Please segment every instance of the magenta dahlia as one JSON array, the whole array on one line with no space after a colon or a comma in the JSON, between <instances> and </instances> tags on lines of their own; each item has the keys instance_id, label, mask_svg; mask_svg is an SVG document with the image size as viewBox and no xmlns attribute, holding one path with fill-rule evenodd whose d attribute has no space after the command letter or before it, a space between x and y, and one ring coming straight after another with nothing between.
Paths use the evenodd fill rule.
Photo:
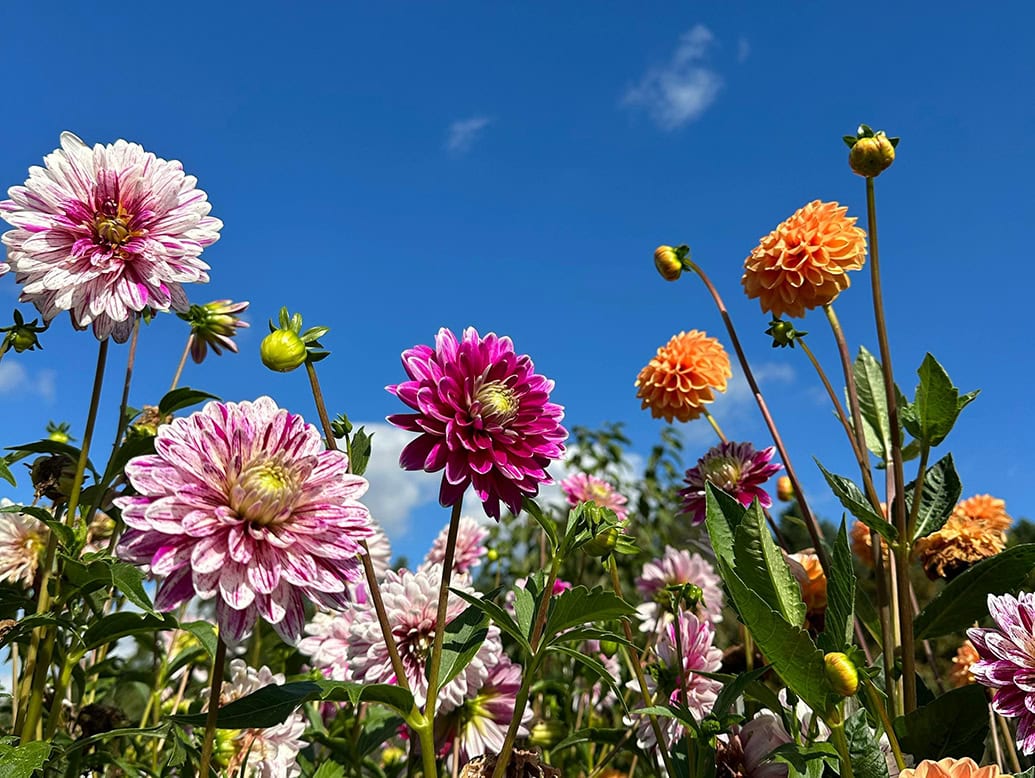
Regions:
<instances>
[{"instance_id":1,"label":"magenta dahlia","mask_svg":"<svg viewBox=\"0 0 1035 778\"><path fill-rule=\"evenodd\" d=\"M624 521L628 516L627 497L617 492L612 484L595 476L581 472L572 474L561 481L560 485L570 505L575 506L582 502L590 502L613 511L619 521Z\"/></svg>"},{"instance_id":2,"label":"magenta dahlia","mask_svg":"<svg viewBox=\"0 0 1035 778\"><path fill-rule=\"evenodd\" d=\"M732 495L744 506L749 506L756 497L764 509L772 506L772 499L761 486L773 475L781 469L783 465L770 463L776 449L771 447L758 451L749 443L724 442L712 448L699 459L696 466L688 470L685 477L686 488L679 491L684 500L683 513L690 515L692 523L696 525L704 522L706 509L705 484L710 483Z\"/></svg>"},{"instance_id":3,"label":"magenta dahlia","mask_svg":"<svg viewBox=\"0 0 1035 778\"><path fill-rule=\"evenodd\" d=\"M118 549L122 559L149 566L152 574L164 577L155 595L156 608L170 610L196 594L203 599L216 598L216 615L224 641L235 644L248 634L259 617L266 619L286 641L293 643L303 630L305 601L311 600L330 609L342 609L351 601L347 584L361 580L360 542L373 536L368 509L357 500L367 489L366 480L348 473L345 453L325 450L320 433L299 416L277 407L273 400L265 396L249 403L210 403L201 411L158 427L154 455L137 457L127 464L126 473L137 494L116 500L128 528Z\"/></svg>"},{"instance_id":4,"label":"magenta dahlia","mask_svg":"<svg viewBox=\"0 0 1035 778\"><path fill-rule=\"evenodd\" d=\"M472 484L488 516L500 520L500 500L515 514L520 511L523 495L536 496L540 485L551 482L546 466L563 455L567 432L561 424L563 407L548 401L554 383L535 372L530 357L516 354L511 339L490 333L482 339L474 328L466 329L460 342L451 331L443 327L436 336L435 349L421 344L403 353L402 361L409 380L386 388L417 413L397 414L388 417L389 423L420 435L403 449L399 462L405 470L444 471L440 491L440 504L448 507L460 501L467 487Z\"/></svg>"},{"instance_id":5,"label":"magenta dahlia","mask_svg":"<svg viewBox=\"0 0 1035 778\"><path fill-rule=\"evenodd\" d=\"M1016 598L1009 594L988 596L988 610L998 628L969 628L967 634L981 659L971 665L970 671L977 682L995 690L992 706L993 710L1003 716L1018 719L1016 737L1018 746L1027 756L1035 752L1035 638L1035 594L1022 592Z\"/></svg>"},{"instance_id":6,"label":"magenta dahlia","mask_svg":"<svg viewBox=\"0 0 1035 778\"><path fill-rule=\"evenodd\" d=\"M60 139L61 147L45 157L43 167L32 167L25 185L10 188L10 199L0 203L0 215L16 228L2 235L11 269L22 288L20 300L33 303L48 322L62 311L69 311L75 328L84 330L91 322L99 340L112 335L119 341L127 339L134 316L144 309L186 311L189 306L181 284L208 281L208 265L199 259L203 249L216 241L223 222L210 216L206 192L196 188L197 179L184 173L180 162L160 159L137 144L119 140L113 144L90 147L72 133L63 132Z\"/></svg>"}]
</instances>

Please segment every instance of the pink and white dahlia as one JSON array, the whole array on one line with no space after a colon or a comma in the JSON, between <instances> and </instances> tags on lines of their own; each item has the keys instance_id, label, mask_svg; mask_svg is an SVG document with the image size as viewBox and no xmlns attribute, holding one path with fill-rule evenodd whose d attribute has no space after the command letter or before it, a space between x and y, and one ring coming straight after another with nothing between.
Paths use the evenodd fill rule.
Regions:
<instances>
[{"instance_id":1,"label":"pink and white dahlia","mask_svg":"<svg viewBox=\"0 0 1035 778\"><path fill-rule=\"evenodd\" d=\"M776 449L771 447L758 451L749 443L724 442L712 448L699 459L696 466L688 470L685 477L687 487L679 492L684 499L683 512L689 515L694 526L704 522L706 509L705 484L710 483L732 495L744 506L749 506L756 497L763 508L770 508L773 500L761 486L773 475L781 469L783 465L770 463Z\"/></svg>"},{"instance_id":2,"label":"pink and white dahlia","mask_svg":"<svg viewBox=\"0 0 1035 778\"><path fill-rule=\"evenodd\" d=\"M251 778L293 778L302 774L297 759L297 753L308 745L302 738L306 727L302 714L296 711L283 723L274 727L262 729L245 729L231 733L231 746L229 755L222 748L219 755L227 762L223 765L226 775L245 775ZM264 666L258 670L248 667L242 659L233 659L230 664L230 679L224 682L220 692L220 707L268 686L285 684L285 677L281 674L273 674L268 667ZM206 689L203 698L208 699L209 693Z\"/></svg>"},{"instance_id":3,"label":"pink and white dahlia","mask_svg":"<svg viewBox=\"0 0 1035 778\"><path fill-rule=\"evenodd\" d=\"M394 426L421 434L404 448L399 461L404 470L444 471L439 500L444 507L460 502L467 487L472 484L488 516L499 520L501 500L514 514L520 513L522 497L536 495L541 484L552 482L546 466L563 455L567 432L561 424L563 407L548 401L554 382L536 373L530 357L516 354L511 339L490 333L482 339L474 328L466 328L460 341L448 328L439 330L434 348L420 345L403 352L402 361L409 380L386 388L417 413L396 414L387 418Z\"/></svg>"},{"instance_id":4,"label":"pink and white dahlia","mask_svg":"<svg viewBox=\"0 0 1035 778\"><path fill-rule=\"evenodd\" d=\"M208 265L199 258L203 249L217 241L223 222L210 216L206 192L196 188L197 179L184 173L180 162L160 159L137 144L119 140L112 144L90 147L72 133L64 132L60 138L61 147L44 158L44 167L32 166L24 186L11 187L8 200L0 202L0 216L16 228L3 235L10 265L22 289L20 300L33 303L48 322L63 311L69 311L75 328L84 330L91 322L99 340L112 335L120 342L127 338L135 315L145 309L186 311L189 306L181 284L208 281Z\"/></svg>"},{"instance_id":5,"label":"pink and white dahlia","mask_svg":"<svg viewBox=\"0 0 1035 778\"><path fill-rule=\"evenodd\" d=\"M646 601L637 608L643 631L651 632L672 621L672 615L665 606L670 602L667 588L691 583L702 590L702 598L696 610L696 614L716 624L723 620L724 597L721 580L710 563L696 552L692 554L687 550L666 546L663 556L645 564L636 582L637 590Z\"/></svg>"},{"instance_id":6,"label":"pink and white dahlia","mask_svg":"<svg viewBox=\"0 0 1035 778\"><path fill-rule=\"evenodd\" d=\"M467 573L474 567L479 565L487 552L487 548L482 544L489 535L488 529L481 525L471 517L461 517L459 523L453 561L453 573ZM443 563L444 559L449 526L447 525L436 538L425 559L425 564Z\"/></svg>"},{"instance_id":7,"label":"pink and white dahlia","mask_svg":"<svg viewBox=\"0 0 1035 778\"><path fill-rule=\"evenodd\" d=\"M628 516L627 497L617 492L612 484L595 476L582 472L570 475L559 483L570 505L575 506L582 502L590 502L613 511L619 521L624 521Z\"/></svg>"},{"instance_id":8,"label":"pink and white dahlia","mask_svg":"<svg viewBox=\"0 0 1035 778\"><path fill-rule=\"evenodd\" d=\"M49 530L46 524L31 516L20 512L2 512L0 516L0 583L5 582L31 587L49 537ZM7 507L13 505L8 499L0 499L0 507Z\"/></svg>"},{"instance_id":9,"label":"pink and white dahlia","mask_svg":"<svg viewBox=\"0 0 1035 778\"><path fill-rule=\"evenodd\" d=\"M350 681L348 657L351 628L354 617L354 607L348 606L341 611L317 611L312 619L304 627L305 637L298 642L298 650L309 657L311 666L321 671L325 678L336 681Z\"/></svg>"},{"instance_id":10,"label":"pink and white dahlia","mask_svg":"<svg viewBox=\"0 0 1035 778\"><path fill-rule=\"evenodd\" d=\"M445 720L447 733L444 739L449 743L458 738L460 763L465 764L469 759L486 753L495 754L501 751L507 730L515 714L516 698L521 682L521 666L512 664L506 654L501 654L481 688L471 695ZM532 717L532 708L526 704L518 731L518 737L527 736Z\"/></svg>"},{"instance_id":11,"label":"pink and white dahlia","mask_svg":"<svg viewBox=\"0 0 1035 778\"><path fill-rule=\"evenodd\" d=\"M381 593L410 688L418 705L423 706L426 701L427 687L426 668L436 632L440 627L437 621L438 594L442 571L441 563L422 567L415 572L406 570L388 571L381 585ZM397 683L373 605L356 605L351 629L348 661L354 680L364 683ZM492 625L481 647L472 660L457 676L440 690L438 697L439 710L446 712L456 708L475 690L483 686L492 667L499 661L502 651L498 627ZM462 598L451 592L447 602L446 626L469 606ZM475 593L465 575L453 580L450 588Z\"/></svg>"},{"instance_id":12,"label":"pink and white dahlia","mask_svg":"<svg viewBox=\"0 0 1035 778\"><path fill-rule=\"evenodd\" d=\"M684 689L688 708L699 722L711 711L722 685L719 681L701 675L696 671L716 672L721 668L722 652L713 645L715 634L711 621L698 619L696 615L684 612L679 615L679 622L682 657L677 648L675 625L670 623L659 639L655 651L659 663L657 677L652 674L646 678L649 692L673 703L682 704ZM627 717L627 724L637 726L637 742L642 749L656 745L656 739L648 718L644 716ZM658 720L665 739L665 747L670 749L685 735L684 728L677 720L667 718ZM634 679L627 686L639 691L638 683Z\"/></svg>"},{"instance_id":13,"label":"pink and white dahlia","mask_svg":"<svg viewBox=\"0 0 1035 778\"><path fill-rule=\"evenodd\" d=\"M373 536L368 509L357 501L367 489L366 480L348 473L345 453L325 450L320 433L299 416L279 408L271 398L263 397L252 402L207 404L203 410L158 427L154 455L134 458L126 467L126 475L139 495L117 498L128 528L117 551L125 560L149 566L154 575L164 577L156 593L155 607L169 611L196 594L203 599L216 598L216 617L224 640L235 644L248 634L259 617L266 619L287 642L294 643L304 627L304 604L309 599L329 609L343 609L351 601L347 585L360 580L360 542Z\"/></svg>"},{"instance_id":14,"label":"pink and white dahlia","mask_svg":"<svg viewBox=\"0 0 1035 778\"><path fill-rule=\"evenodd\" d=\"M1027 756L1035 753L1035 648L1035 593L1020 592L1017 597L1007 594L1000 596L988 594L988 610L996 624L996 629L970 628L966 632L978 653L980 660L971 665L970 671L977 682L995 690L992 706L994 711L1005 717L1017 718L1017 745Z\"/></svg>"}]
</instances>

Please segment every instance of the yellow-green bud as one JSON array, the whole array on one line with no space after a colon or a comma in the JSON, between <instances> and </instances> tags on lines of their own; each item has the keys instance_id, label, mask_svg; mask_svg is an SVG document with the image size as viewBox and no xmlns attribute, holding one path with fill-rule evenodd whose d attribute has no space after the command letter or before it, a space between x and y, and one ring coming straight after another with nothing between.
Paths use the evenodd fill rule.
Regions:
<instances>
[{"instance_id":1,"label":"yellow-green bud","mask_svg":"<svg viewBox=\"0 0 1035 778\"><path fill-rule=\"evenodd\" d=\"M669 281L675 281L679 279L683 270L682 263L675 249L671 246L663 245L657 248L654 253L654 259L655 265L658 271L663 278Z\"/></svg>"},{"instance_id":2,"label":"yellow-green bud","mask_svg":"<svg viewBox=\"0 0 1035 778\"><path fill-rule=\"evenodd\" d=\"M789 502L796 498L791 480L788 476L780 476L777 480L776 486L777 496L780 501Z\"/></svg>"},{"instance_id":3,"label":"yellow-green bud","mask_svg":"<svg viewBox=\"0 0 1035 778\"><path fill-rule=\"evenodd\" d=\"M597 557L607 557L616 547L619 535L619 530L616 526L598 533L594 538L581 546L587 555Z\"/></svg>"},{"instance_id":4,"label":"yellow-green bud","mask_svg":"<svg viewBox=\"0 0 1035 778\"><path fill-rule=\"evenodd\" d=\"M260 353L263 364L270 369L279 372L290 372L305 363L307 356L307 347L299 334L289 329L276 329L265 337L260 345Z\"/></svg>"},{"instance_id":5,"label":"yellow-green bud","mask_svg":"<svg viewBox=\"0 0 1035 778\"><path fill-rule=\"evenodd\" d=\"M536 723L532 728L528 739L530 744L545 749L549 749L558 743L567 735L568 729L566 725L562 722L557 720L546 720Z\"/></svg>"},{"instance_id":6,"label":"yellow-green bud","mask_svg":"<svg viewBox=\"0 0 1035 778\"><path fill-rule=\"evenodd\" d=\"M600 649L603 654L608 657L612 657L618 652L619 645L616 641L606 640L600 640Z\"/></svg>"},{"instance_id":7,"label":"yellow-green bud","mask_svg":"<svg viewBox=\"0 0 1035 778\"><path fill-rule=\"evenodd\" d=\"M494 548L490 548L487 552L487 559L490 563L495 562L499 559L499 552Z\"/></svg>"},{"instance_id":8,"label":"yellow-green bud","mask_svg":"<svg viewBox=\"0 0 1035 778\"><path fill-rule=\"evenodd\" d=\"M895 159L895 148L891 141L882 130L870 137L863 137L858 139L851 148L849 158L851 169L857 174L864 177L876 177L893 163Z\"/></svg>"},{"instance_id":9,"label":"yellow-green bud","mask_svg":"<svg viewBox=\"0 0 1035 778\"><path fill-rule=\"evenodd\" d=\"M54 430L48 434L48 439L55 442L62 443L69 443L70 437L67 432L60 430Z\"/></svg>"},{"instance_id":10,"label":"yellow-green bud","mask_svg":"<svg viewBox=\"0 0 1035 778\"><path fill-rule=\"evenodd\" d=\"M225 769L229 767L234 758L237 754L239 746L235 739L241 734L240 730L231 730L217 729L214 737L213 760L216 764Z\"/></svg>"},{"instance_id":11,"label":"yellow-green bud","mask_svg":"<svg viewBox=\"0 0 1035 778\"><path fill-rule=\"evenodd\" d=\"M858 671L851 659L842 652L831 652L824 656L825 669L826 675L835 692L845 697L853 696L858 689L859 685Z\"/></svg>"},{"instance_id":12,"label":"yellow-green bud","mask_svg":"<svg viewBox=\"0 0 1035 778\"><path fill-rule=\"evenodd\" d=\"M385 768L390 768L402 765L406 760L406 752L402 749L396 746L388 746L382 751L381 758L381 765Z\"/></svg>"}]
</instances>

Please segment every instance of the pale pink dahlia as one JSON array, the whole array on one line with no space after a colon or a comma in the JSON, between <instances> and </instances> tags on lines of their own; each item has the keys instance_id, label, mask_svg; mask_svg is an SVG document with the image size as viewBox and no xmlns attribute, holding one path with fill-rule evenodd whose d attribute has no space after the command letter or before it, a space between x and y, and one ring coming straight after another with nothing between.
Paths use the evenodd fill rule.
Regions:
<instances>
[{"instance_id":1,"label":"pale pink dahlia","mask_svg":"<svg viewBox=\"0 0 1035 778\"><path fill-rule=\"evenodd\" d=\"M222 222L208 215L211 207L194 177L185 175L180 162L160 159L137 144L119 140L106 146L96 144L92 149L72 133L64 132L60 139L61 147L45 157L43 167L33 166L25 185L10 188L10 199L0 203L0 215L15 228L3 235L10 265L22 287L20 300L33 303L47 321L68 310L75 328L83 329L91 323L99 340L112 335L119 341L127 339L133 319L143 309L187 311L188 303L181 284L208 281L208 265L199 259L203 249L217 241Z\"/></svg>"},{"instance_id":2,"label":"pale pink dahlia","mask_svg":"<svg viewBox=\"0 0 1035 778\"><path fill-rule=\"evenodd\" d=\"M33 517L19 512L2 512L0 516L0 583L5 582L31 587L49 537L49 529L44 523ZM14 504L5 499L0 499L0 507L7 507Z\"/></svg>"},{"instance_id":3,"label":"pale pink dahlia","mask_svg":"<svg viewBox=\"0 0 1035 778\"><path fill-rule=\"evenodd\" d=\"M438 594L442 571L440 563L423 567L414 572L406 570L388 571L380 588L385 607L406 673L406 677L418 706L425 704L427 691L426 667L438 625L437 620ZM356 604L350 636L348 663L354 680L364 683L397 683L373 605ZM458 707L472 691L481 687L503 652L498 628L493 625L481 647L472 660L457 676L440 690L438 698L439 710L446 712ZM470 606L460 596L450 593L445 624L449 623ZM451 588L474 593L466 576L453 579Z\"/></svg>"},{"instance_id":4,"label":"pale pink dahlia","mask_svg":"<svg viewBox=\"0 0 1035 778\"><path fill-rule=\"evenodd\" d=\"M713 645L715 634L711 621L698 619L696 615L684 612L679 615L679 622L682 657L677 650L675 624L670 624L660 636L655 651L658 661L658 672L646 676L648 690L658 702L665 700L681 705L685 688L688 707L697 721L701 721L712 709L722 684L695 671L718 672L722 662L722 651ZM642 749L657 745L654 732L646 716L627 717L627 723L637 727L637 742ZM666 741L665 747L671 749L685 734L683 725L673 718L658 719ZM628 686L639 691L638 683L633 679ZM680 684L680 665L682 665L684 686Z\"/></svg>"},{"instance_id":5,"label":"pale pink dahlia","mask_svg":"<svg viewBox=\"0 0 1035 778\"><path fill-rule=\"evenodd\" d=\"M487 551L483 543L489 534L488 529L481 525L471 517L461 517L459 524L453 562L453 573L467 573L474 567L480 564ZM436 538L425 559L425 564L443 563L448 535L448 524Z\"/></svg>"},{"instance_id":6,"label":"pale pink dahlia","mask_svg":"<svg viewBox=\"0 0 1035 778\"><path fill-rule=\"evenodd\" d=\"M371 526L374 534L366 541L370 559L373 566L376 579L380 581L391 565L391 547L389 539L381 526L376 521L372 521Z\"/></svg>"},{"instance_id":7,"label":"pale pink dahlia","mask_svg":"<svg viewBox=\"0 0 1035 778\"><path fill-rule=\"evenodd\" d=\"M511 339L490 333L482 339L474 328L466 329L460 342L451 331L443 327L436 336L435 349L421 344L403 353L402 361L409 380L386 388L417 413L397 414L387 417L390 424L421 434L404 448L399 461L404 470L445 471L441 482L440 503L447 507L459 502L468 486L472 484L488 516L500 520L500 500L516 515L521 509L522 497L537 495L540 484L552 482L545 468L564 453L565 428L561 424L563 407L548 401L553 382L534 372L534 365L527 355L516 355Z\"/></svg>"},{"instance_id":8,"label":"pale pink dahlia","mask_svg":"<svg viewBox=\"0 0 1035 778\"><path fill-rule=\"evenodd\" d=\"M993 710L1003 716L1017 718L1017 746L1027 755L1035 754L1035 594L1022 592L1016 598L1009 594L988 596L988 610L998 628L969 628L966 633L979 654L980 660L971 665L970 672L978 683L996 690L992 704Z\"/></svg>"},{"instance_id":9,"label":"pale pink dahlia","mask_svg":"<svg viewBox=\"0 0 1035 778\"><path fill-rule=\"evenodd\" d=\"M299 416L277 407L273 400L265 396L249 403L210 403L201 411L158 427L154 455L137 457L126 466L126 475L138 494L116 500L128 528L119 547L119 556L134 563L149 565L152 574L164 577L155 596L156 608L169 611L196 594L203 599L216 598L216 613L223 640L234 644L248 634L259 617L265 618L286 641L293 643L304 627L304 604L309 599L329 609L343 609L351 600L346 584L360 580L360 542L373 536L368 509L357 501L367 488L366 480L348 473L345 453L325 449L319 432Z\"/></svg>"},{"instance_id":10,"label":"pale pink dahlia","mask_svg":"<svg viewBox=\"0 0 1035 778\"><path fill-rule=\"evenodd\" d=\"M306 636L299 641L297 646L300 652L310 657L311 666L321 671L326 678L336 681L350 681L348 658L350 636L354 613L354 608L349 606L339 611L317 611L312 620L305 624L304 629Z\"/></svg>"},{"instance_id":11,"label":"pale pink dahlia","mask_svg":"<svg viewBox=\"0 0 1035 778\"><path fill-rule=\"evenodd\" d=\"M663 556L645 564L636 582L637 590L646 601L637 608L643 631L654 631L664 624L671 623L672 615L667 607L670 599L667 587L676 587L686 584L694 584L702 590L702 598L696 610L697 615L708 619L713 623L722 622L724 598L721 580L710 563L696 552L692 554L687 550L666 546Z\"/></svg>"},{"instance_id":12,"label":"pale pink dahlia","mask_svg":"<svg viewBox=\"0 0 1035 778\"><path fill-rule=\"evenodd\" d=\"M619 521L624 521L628 516L627 498L616 491L613 485L604 480L586 473L575 473L562 480L560 484L570 505L575 506L582 502L590 502L613 511Z\"/></svg>"},{"instance_id":13,"label":"pale pink dahlia","mask_svg":"<svg viewBox=\"0 0 1035 778\"><path fill-rule=\"evenodd\" d=\"M706 509L705 484L710 483L732 495L744 506L749 506L756 497L764 509L772 506L772 499L761 486L774 474L782 469L782 465L770 463L776 449L770 447L757 452L750 443L724 442L712 448L699 459L696 466L687 471L685 480L688 486L679 492L684 499L683 512L690 515L692 523L696 525L704 522Z\"/></svg>"}]
</instances>

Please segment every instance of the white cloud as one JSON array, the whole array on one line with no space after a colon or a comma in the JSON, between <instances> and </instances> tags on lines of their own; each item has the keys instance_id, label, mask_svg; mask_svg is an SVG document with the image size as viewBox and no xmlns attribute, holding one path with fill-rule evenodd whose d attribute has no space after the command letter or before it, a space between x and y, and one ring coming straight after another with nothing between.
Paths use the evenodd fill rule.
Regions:
<instances>
[{"instance_id":1,"label":"white cloud","mask_svg":"<svg viewBox=\"0 0 1035 778\"><path fill-rule=\"evenodd\" d=\"M44 370L35 375L26 370L19 362L8 360L0 362L0 394L31 393L35 394L49 402L54 399L56 388L54 371Z\"/></svg>"},{"instance_id":2,"label":"white cloud","mask_svg":"<svg viewBox=\"0 0 1035 778\"><path fill-rule=\"evenodd\" d=\"M722 85L722 80L718 73L708 65L709 52L714 42L714 35L706 26L698 24L681 36L675 51L666 65L649 69L637 85L627 90L622 101L624 105L645 109L658 126L665 130L673 130L700 117L713 103Z\"/></svg>"},{"instance_id":3,"label":"white cloud","mask_svg":"<svg viewBox=\"0 0 1035 778\"><path fill-rule=\"evenodd\" d=\"M371 459L364 476L370 483L370 489L361 500L369 508L374 519L378 521L390 537L397 538L403 535L408 528L410 517L415 509L437 499L440 474L428 474L422 471L403 471L399 464L399 456L404 446L414 438L413 434L382 422L363 423L367 432L373 434Z\"/></svg>"},{"instance_id":4,"label":"white cloud","mask_svg":"<svg viewBox=\"0 0 1035 778\"><path fill-rule=\"evenodd\" d=\"M741 37L738 41L737 58L738 63L742 63L746 61L750 55L751 49L749 41L745 38Z\"/></svg>"},{"instance_id":5,"label":"white cloud","mask_svg":"<svg viewBox=\"0 0 1035 778\"><path fill-rule=\"evenodd\" d=\"M457 155L465 153L470 150L485 128L491 123L492 119L485 116L477 116L466 119L455 121L449 126L445 143L446 150Z\"/></svg>"}]
</instances>

